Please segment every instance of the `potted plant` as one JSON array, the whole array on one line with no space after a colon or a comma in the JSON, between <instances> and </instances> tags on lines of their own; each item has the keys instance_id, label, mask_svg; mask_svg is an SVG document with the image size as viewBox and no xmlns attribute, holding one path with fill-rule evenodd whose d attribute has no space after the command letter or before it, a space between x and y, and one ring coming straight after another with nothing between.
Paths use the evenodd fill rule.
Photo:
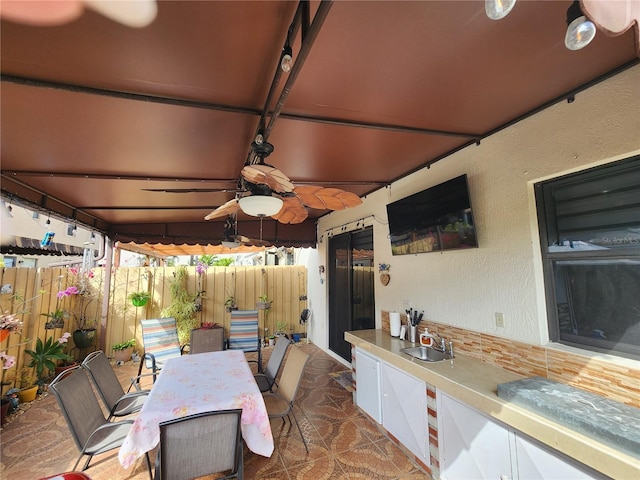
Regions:
<instances>
[{"instance_id":1,"label":"potted plant","mask_svg":"<svg viewBox=\"0 0 640 480\"><path fill-rule=\"evenodd\" d=\"M272 303L266 294L265 294L258 296L258 301L256 304L256 308L259 309L267 310L271 308Z\"/></svg>"},{"instance_id":2,"label":"potted plant","mask_svg":"<svg viewBox=\"0 0 640 480\"><path fill-rule=\"evenodd\" d=\"M92 280L94 277L93 269L83 273L76 268L70 268L69 271L71 275L72 284L65 289L58 292L57 296L60 300L69 296L72 307L72 314L76 321L76 328L73 332L73 340L76 347L82 349L90 347L94 343L96 335L96 319L89 314L89 307L93 305L95 308L93 315L99 315L100 304L97 300L99 299L99 291L93 284Z\"/></svg>"},{"instance_id":3,"label":"potted plant","mask_svg":"<svg viewBox=\"0 0 640 480\"><path fill-rule=\"evenodd\" d=\"M132 304L137 307L141 307L147 304L151 297L149 293L145 291L138 291L130 294L128 297Z\"/></svg>"},{"instance_id":4,"label":"potted plant","mask_svg":"<svg viewBox=\"0 0 640 480\"><path fill-rule=\"evenodd\" d=\"M196 305L195 301L196 295L190 294L187 288L188 269L184 266L178 266L174 273L174 277L170 282L170 287L172 302L169 306L161 311L161 317L175 317L180 343L184 345L189 342L191 330L197 327L198 321L196 317Z\"/></svg>"},{"instance_id":5,"label":"potted plant","mask_svg":"<svg viewBox=\"0 0 640 480\"><path fill-rule=\"evenodd\" d=\"M69 319L69 315L66 310L58 309L53 312L40 314L50 319L45 323L45 329L50 329L63 328L65 319Z\"/></svg>"},{"instance_id":6,"label":"potted plant","mask_svg":"<svg viewBox=\"0 0 640 480\"><path fill-rule=\"evenodd\" d=\"M12 406L15 410L19 403L26 403L34 400L37 394L39 387L36 383L37 377L33 374L33 370L26 367L24 367L15 373L15 376L8 378L6 383L9 384L14 383L15 387L10 389L6 394L7 398L11 400Z\"/></svg>"},{"instance_id":7,"label":"potted plant","mask_svg":"<svg viewBox=\"0 0 640 480\"><path fill-rule=\"evenodd\" d=\"M40 338L36 339L35 349L25 349L25 353L32 357L27 367L35 369L37 387L43 385L45 381L55 370L58 365L58 361L73 361L73 358L65 352L65 347L71 334L67 331L56 341L52 335L43 342Z\"/></svg>"},{"instance_id":8,"label":"potted plant","mask_svg":"<svg viewBox=\"0 0 640 480\"><path fill-rule=\"evenodd\" d=\"M287 336L286 333L286 329L288 325L287 322L283 321L278 321L276 325L277 330L275 333L276 336Z\"/></svg>"},{"instance_id":9,"label":"potted plant","mask_svg":"<svg viewBox=\"0 0 640 480\"><path fill-rule=\"evenodd\" d=\"M112 348L114 351L114 359L118 362L125 362L131 359L132 352L135 345L135 338L113 345Z\"/></svg>"},{"instance_id":10,"label":"potted plant","mask_svg":"<svg viewBox=\"0 0 640 480\"><path fill-rule=\"evenodd\" d=\"M238 308L234 296L229 296L225 301L225 306L227 311L230 312L233 310L237 310Z\"/></svg>"}]
</instances>

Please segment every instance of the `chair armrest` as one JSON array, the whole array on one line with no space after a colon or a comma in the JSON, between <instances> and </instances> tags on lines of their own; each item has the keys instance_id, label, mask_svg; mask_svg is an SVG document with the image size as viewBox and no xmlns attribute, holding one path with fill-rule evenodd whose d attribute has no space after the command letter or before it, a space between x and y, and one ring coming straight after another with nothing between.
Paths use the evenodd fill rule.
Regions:
<instances>
[{"instance_id":1,"label":"chair armrest","mask_svg":"<svg viewBox=\"0 0 640 480\"><path fill-rule=\"evenodd\" d=\"M140 384L140 380L145 377L153 376L153 382L155 383L156 378L159 373L161 372L152 372L154 373L142 374L135 377L131 377L131 382L127 391L128 394L131 390L133 386L136 392L142 392L147 391L149 390L141 390Z\"/></svg>"}]
</instances>

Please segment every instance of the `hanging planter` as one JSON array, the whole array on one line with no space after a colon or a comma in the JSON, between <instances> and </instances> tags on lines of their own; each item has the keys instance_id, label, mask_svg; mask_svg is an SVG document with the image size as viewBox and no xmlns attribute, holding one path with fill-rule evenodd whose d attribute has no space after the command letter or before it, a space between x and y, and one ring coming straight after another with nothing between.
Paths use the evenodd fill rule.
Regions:
<instances>
[{"instance_id":1,"label":"hanging planter","mask_svg":"<svg viewBox=\"0 0 640 480\"><path fill-rule=\"evenodd\" d=\"M58 328L64 328L64 322L69 316L68 312L62 309L58 309L51 313L45 313L41 314L49 319L45 325L45 329L50 330Z\"/></svg>"},{"instance_id":2,"label":"hanging planter","mask_svg":"<svg viewBox=\"0 0 640 480\"><path fill-rule=\"evenodd\" d=\"M139 307L145 306L148 302L150 299L150 294L147 292L141 291L139 292L135 292L129 295L128 299L129 298L134 306Z\"/></svg>"},{"instance_id":3,"label":"hanging planter","mask_svg":"<svg viewBox=\"0 0 640 480\"><path fill-rule=\"evenodd\" d=\"M78 329L73 332L73 338L75 346L80 349L87 348L93 345L95 339L96 333L96 329L92 328L93 329Z\"/></svg>"}]
</instances>

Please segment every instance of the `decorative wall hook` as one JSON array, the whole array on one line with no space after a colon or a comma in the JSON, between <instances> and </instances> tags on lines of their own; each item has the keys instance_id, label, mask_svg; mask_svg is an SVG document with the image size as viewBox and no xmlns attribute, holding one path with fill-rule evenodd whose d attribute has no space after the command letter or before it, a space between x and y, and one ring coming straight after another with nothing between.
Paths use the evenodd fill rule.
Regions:
<instances>
[{"instance_id":1,"label":"decorative wall hook","mask_svg":"<svg viewBox=\"0 0 640 480\"><path fill-rule=\"evenodd\" d=\"M387 286L389 284L390 280L390 276L389 272L390 268L390 266L391 265L382 263L383 264L379 264L379 266L380 280L383 285L383 286Z\"/></svg>"}]
</instances>

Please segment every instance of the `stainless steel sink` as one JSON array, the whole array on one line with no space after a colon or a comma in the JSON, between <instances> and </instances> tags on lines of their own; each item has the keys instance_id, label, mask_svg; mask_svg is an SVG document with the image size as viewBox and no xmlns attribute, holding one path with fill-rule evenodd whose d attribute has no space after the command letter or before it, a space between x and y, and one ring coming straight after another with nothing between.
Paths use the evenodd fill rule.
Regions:
<instances>
[{"instance_id":1,"label":"stainless steel sink","mask_svg":"<svg viewBox=\"0 0 640 480\"><path fill-rule=\"evenodd\" d=\"M402 349L401 351L419 360L430 362L438 362L450 359L453 357L448 353L444 353L436 349L423 346L416 346Z\"/></svg>"}]
</instances>

